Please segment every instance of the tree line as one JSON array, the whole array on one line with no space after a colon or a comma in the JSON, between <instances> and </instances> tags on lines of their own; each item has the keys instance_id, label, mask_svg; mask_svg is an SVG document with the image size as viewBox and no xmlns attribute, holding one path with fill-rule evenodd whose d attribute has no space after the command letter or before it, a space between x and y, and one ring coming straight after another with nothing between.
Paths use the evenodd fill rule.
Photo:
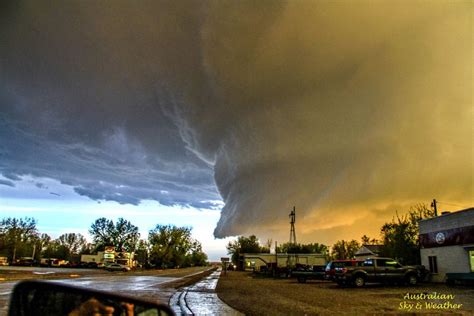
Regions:
<instances>
[{"instance_id":1,"label":"tree line","mask_svg":"<svg viewBox=\"0 0 474 316\"><path fill-rule=\"evenodd\" d=\"M87 242L86 238L81 233L65 233L54 239L47 234L38 232L36 219L27 217L23 218L9 218L0 220L0 256L7 257L9 262L13 262L22 257L33 257L38 263L43 258L52 258L71 261L80 259L81 254L93 254L104 250L108 246L113 246L117 252L133 252L139 265L166 268L207 265L207 255L203 252L201 243L191 237L191 228L157 224L150 232L147 239L140 239L138 227L122 217L115 221L101 217L94 221L90 226L89 233L92 238L92 243Z\"/></svg>"},{"instance_id":2,"label":"tree line","mask_svg":"<svg viewBox=\"0 0 474 316\"><path fill-rule=\"evenodd\" d=\"M356 240L338 240L330 247L323 244L314 243L304 244L292 244L286 243L276 247L277 253L318 253L326 255L327 260L347 259L354 258L356 252L360 249L362 245L380 245L381 250L379 254L381 256L394 258L405 264L420 264L420 246L418 238L418 220L433 217L435 212L431 210L425 204L417 204L409 208L408 212L404 216L399 216L397 212L390 222L385 223L380 229L380 240L363 235L360 243ZM248 237L240 236L237 240L227 243L227 250L230 255L233 262L237 264L241 253L269 253L272 242L269 239L263 246L254 234Z\"/></svg>"}]
</instances>

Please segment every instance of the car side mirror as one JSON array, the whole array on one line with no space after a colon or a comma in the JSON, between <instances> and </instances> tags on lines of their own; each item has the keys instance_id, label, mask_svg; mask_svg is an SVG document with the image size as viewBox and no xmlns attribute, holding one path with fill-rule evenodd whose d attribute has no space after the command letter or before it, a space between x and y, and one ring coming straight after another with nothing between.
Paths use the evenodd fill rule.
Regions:
<instances>
[{"instance_id":1,"label":"car side mirror","mask_svg":"<svg viewBox=\"0 0 474 316\"><path fill-rule=\"evenodd\" d=\"M24 281L17 284L14 289L11 297L8 316L55 316L64 315L71 316L104 315L139 316L167 316L175 315L173 311L166 305L149 302L130 297L93 290L85 289L48 281Z\"/></svg>"}]
</instances>

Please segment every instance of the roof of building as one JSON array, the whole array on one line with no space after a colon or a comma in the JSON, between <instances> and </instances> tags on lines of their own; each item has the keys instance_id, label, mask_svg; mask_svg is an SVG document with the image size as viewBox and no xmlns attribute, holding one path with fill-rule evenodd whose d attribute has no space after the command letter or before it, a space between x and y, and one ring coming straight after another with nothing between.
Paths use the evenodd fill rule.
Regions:
<instances>
[{"instance_id":1,"label":"roof of building","mask_svg":"<svg viewBox=\"0 0 474 316\"><path fill-rule=\"evenodd\" d=\"M419 221L419 233L420 235L442 231L461 228L462 227L474 227L474 208L468 208L460 211L449 213Z\"/></svg>"},{"instance_id":2,"label":"roof of building","mask_svg":"<svg viewBox=\"0 0 474 316\"><path fill-rule=\"evenodd\" d=\"M378 254L381 252L383 245L377 245L365 244L354 254L359 256L364 255Z\"/></svg>"},{"instance_id":3,"label":"roof of building","mask_svg":"<svg viewBox=\"0 0 474 316\"><path fill-rule=\"evenodd\" d=\"M460 215L462 212L463 214L466 212L474 212L474 207L469 207L471 208L468 208L456 211L447 212L443 214L443 211L440 215L433 217L420 220L424 222L427 221L436 220L440 218L444 218L449 216L453 216Z\"/></svg>"},{"instance_id":4,"label":"roof of building","mask_svg":"<svg viewBox=\"0 0 474 316\"><path fill-rule=\"evenodd\" d=\"M372 244L364 244L363 247L365 247L374 253L378 253L382 250L383 246L384 245L374 244L376 245Z\"/></svg>"}]
</instances>

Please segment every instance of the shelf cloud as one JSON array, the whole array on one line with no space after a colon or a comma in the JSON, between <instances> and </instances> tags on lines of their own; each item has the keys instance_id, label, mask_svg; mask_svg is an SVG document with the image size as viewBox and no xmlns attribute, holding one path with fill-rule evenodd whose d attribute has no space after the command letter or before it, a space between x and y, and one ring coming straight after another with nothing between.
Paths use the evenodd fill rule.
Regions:
<instances>
[{"instance_id":1,"label":"shelf cloud","mask_svg":"<svg viewBox=\"0 0 474 316\"><path fill-rule=\"evenodd\" d=\"M301 239L332 238L391 217L395 209L437 197L468 204L473 195L473 149L471 1L421 1L378 3L371 1L343 2L303 1L294 2L208 1L201 3L193 1L159 2L154 1L66 2L9 1L0 7L0 143L0 185L13 186L23 175L55 179L73 187L76 193L97 200L108 200L137 205L143 200L156 200L162 204L220 209L219 199L224 202L220 220L214 232L216 237L255 233L267 237L286 236L289 210L295 205Z\"/></svg>"}]
</instances>

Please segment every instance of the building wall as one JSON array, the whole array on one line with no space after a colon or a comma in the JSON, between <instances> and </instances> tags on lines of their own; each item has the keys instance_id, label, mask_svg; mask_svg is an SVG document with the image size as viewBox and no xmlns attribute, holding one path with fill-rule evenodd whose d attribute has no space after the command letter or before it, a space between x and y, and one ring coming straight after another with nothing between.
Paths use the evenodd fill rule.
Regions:
<instances>
[{"instance_id":1,"label":"building wall","mask_svg":"<svg viewBox=\"0 0 474 316\"><path fill-rule=\"evenodd\" d=\"M100 254L90 255L81 255L81 262L94 262L99 263L103 261L103 253L98 253Z\"/></svg>"},{"instance_id":2,"label":"building wall","mask_svg":"<svg viewBox=\"0 0 474 316\"><path fill-rule=\"evenodd\" d=\"M421 246L420 253L422 265L429 269L429 256L436 256L438 273L430 275L433 282L446 282L446 273L471 273L470 259L468 250L469 246L473 246L472 232L474 228L474 208L468 209L439 216L419 221L419 230Z\"/></svg>"},{"instance_id":3,"label":"building wall","mask_svg":"<svg viewBox=\"0 0 474 316\"><path fill-rule=\"evenodd\" d=\"M429 268L429 256L436 256L437 260L438 274L431 274L431 281L436 282L446 282L446 273L470 273L470 265L469 260L468 253L463 246L447 246L445 247L430 248L420 249L421 260L421 264L427 269Z\"/></svg>"}]
</instances>

